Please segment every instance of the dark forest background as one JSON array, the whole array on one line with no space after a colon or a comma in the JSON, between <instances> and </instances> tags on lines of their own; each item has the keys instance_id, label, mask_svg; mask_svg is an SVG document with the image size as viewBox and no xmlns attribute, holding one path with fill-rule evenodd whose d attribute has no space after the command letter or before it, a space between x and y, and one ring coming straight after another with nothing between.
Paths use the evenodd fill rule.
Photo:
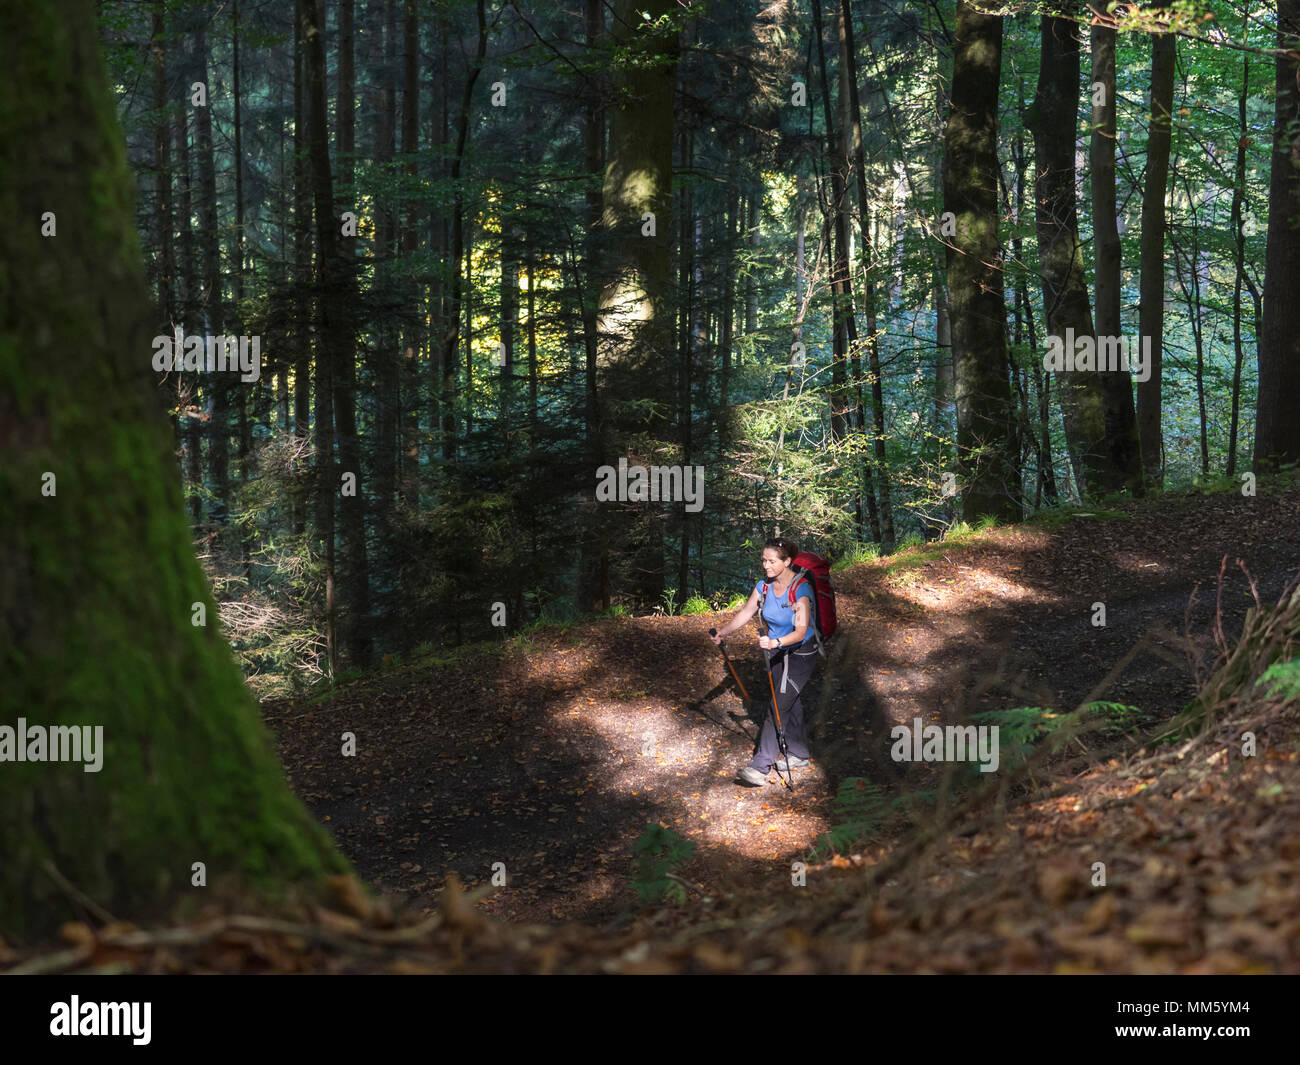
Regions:
<instances>
[{"instance_id":1,"label":"dark forest background","mask_svg":"<svg viewBox=\"0 0 1300 1065\"><path fill-rule=\"evenodd\" d=\"M1076 3L1018 5L1004 19L971 4L817 0L534 4L408 0L104 0L97 8L132 165L159 335L260 337L261 374L159 373L196 541L221 605L221 621L257 691L273 694L426 645L448 645L588 612L699 612L732 604L765 537L780 532L845 564L994 521L1227 478L1251 491L1249 473L1300 461L1300 346L1291 303L1300 292L1297 56L1300 0L1088 9ZM645 466L702 466L706 503L595 503L596 470L622 457ZM1145 383L1128 374L1044 370L1048 336L1149 337L1155 367Z\"/></svg>"}]
</instances>

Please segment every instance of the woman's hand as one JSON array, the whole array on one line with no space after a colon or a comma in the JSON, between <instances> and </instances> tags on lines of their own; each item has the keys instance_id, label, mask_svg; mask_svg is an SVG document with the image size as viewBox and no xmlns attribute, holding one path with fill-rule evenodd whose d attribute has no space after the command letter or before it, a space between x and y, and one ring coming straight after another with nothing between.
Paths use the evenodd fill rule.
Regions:
<instances>
[{"instance_id":1,"label":"woman's hand","mask_svg":"<svg viewBox=\"0 0 1300 1065\"><path fill-rule=\"evenodd\" d=\"M772 638L765 636L759 636L759 647L765 650L774 650L779 648L780 644L778 638Z\"/></svg>"},{"instance_id":2,"label":"woman's hand","mask_svg":"<svg viewBox=\"0 0 1300 1065\"><path fill-rule=\"evenodd\" d=\"M710 638L715 645L716 646L720 646L723 641L723 635L716 630L710 633Z\"/></svg>"}]
</instances>

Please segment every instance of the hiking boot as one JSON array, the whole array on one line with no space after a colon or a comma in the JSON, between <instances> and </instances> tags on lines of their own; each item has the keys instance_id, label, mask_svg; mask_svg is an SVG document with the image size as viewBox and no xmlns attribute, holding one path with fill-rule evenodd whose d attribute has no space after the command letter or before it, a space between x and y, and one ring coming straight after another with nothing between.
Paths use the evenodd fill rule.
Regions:
<instances>
[{"instance_id":1,"label":"hiking boot","mask_svg":"<svg viewBox=\"0 0 1300 1065\"><path fill-rule=\"evenodd\" d=\"M776 764L777 769L783 771L787 771L791 768L805 768L810 764L808 759L795 756L788 759L788 765L786 759L779 760Z\"/></svg>"},{"instance_id":2,"label":"hiking boot","mask_svg":"<svg viewBox=\"0 0 1300 1065\"><path fill-rule=\"evenodd\" d=\"M750 766L746 766L737 774L738 780L748 785L757 787L765 785L767 781L767 775Z\"/></svg>"}]
</instances>

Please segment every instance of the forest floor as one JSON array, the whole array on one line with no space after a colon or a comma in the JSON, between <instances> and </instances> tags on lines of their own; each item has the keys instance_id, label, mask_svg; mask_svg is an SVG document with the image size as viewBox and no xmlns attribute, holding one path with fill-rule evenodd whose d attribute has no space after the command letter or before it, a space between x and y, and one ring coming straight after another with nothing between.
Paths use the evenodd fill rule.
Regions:
<instances>
[{"instance_id":1,"label":"forest floor","mask_svg":"<svg viewBox=\"0 0 1300 1065\"><path fill-rule=\"evenodd\" d=\"M647 916L676 927L716 915L776 913L793 902L792 863L803 861L809 877L886 860L926 820L921 810L950 798L951 766L896 763L888 755L893 724L956 722L977 711L1030 705L1064 711L1097 699L1139 708L1127 731L1168 719L1189 701L1211 662L1216 600L1230 634L1253 599L1239 557L1268 605L1300 568L1300 490L1280 487L1257 496L1173 494L1103 512L1075 511L1067 521L990 530L959 542L929 545L836 574L842 628L819 686L811 727L812 765L795 773L796 789L740 787L734 774L749 758L756 729L706 631L729 615L609 619L553 631L431 668L416 664L355 686L321 705L268 704L264 710L295 788L328 825L364 880L431 913L448 873L470 888L489 885L496 863L507 879L477 905L501 920L617 927ZM1055 853L1098 838L1098 807L1144 787L1126 768L1135 745L1131 735L1099 733L1080 740L1047 770L1050 780L1075 782L1070 796L1010 814L961 841L965 879L1010 878L1012 899L1074 892ZM1176 858L1186 845L1157 858L1146 841L1196 822L1188 801L1165 810L1144 803L1131 851L1115 814L1106 817L1120 838L1097 850L1114 877L1137 878L1155 900L1191 870ZM896 817L860 852L835 858L809 850L839 818L834 798L839 782L859 778L891 797L915 796L911 818ZM693 858L677 869L685 905L642 909L633 890L633 845L649 823L657 823L696 844ZM728 643L758 716L767 685L752 629ZM1292 966L1300 955L1299 939L1275 941L1265 957ZM957 968L973 965L949 944L951 967L928 948L913 964ZM1242 839L1255 839L1260 825L1246 798ZM1024 946L999 963L1031 966L1037 955ZM357 757L339 757L345 730L357 735ZM1246 879L1267 865L1258 852L1238 869ZM1225 783L1217 786L1207 808L1222 814ZM1225 840L1221 867L1234 865L1235 845ZM1284 755L1294 772L1294 755L1272 748L1259 765ZM1121 964L1118 952L1079 960ZM1093 625L1097 602L1105 604L1106 626ZM1089 910L1092 928L1114 902ZM1219 599L1217 580L1224 555L1230 556Z\"/></svg>"},{"instance_id":2,"label":"forest floor","mask_svg":"<svg viewBox=\"0 0 1300 1065\"><path fill-rule=\"evenodd\" d=\"M835 574L842 626L819 684L810 732L813 760L787 791L773 775L762 789L735 784L756 730L706 630L729 615L608 619L577 624L438 660L397 663L322 700L263 704L292 785L328 827L360 876L389 901L377 905L341 882L339 912L318 911L326 931L215 919L183 943L120 930L87 946L84 926L68 933L77 960L108 957L134 968L441 971L968 971L1300 972L1300 704L1273 705L1248 725L1258 736L1258 757L1239 757L1240 723L1230 714L1196 744L1145 747L1147 731L1186 706L1214 665L1216 625L1231 643L1254 599L1239 558L1267 608L1300 569L1300 485L1261 482L1258 496L1180 493L928 545ZM1018 772L982 775L948 764L894 762L889 755L894 724L956 722L975 712L1029 706L1065 711L1098 699L1139 708L1110 729L1088 732ZM634 890L634 844L651 823L695 843L694 855L673 867L679 902L642 902ZM845 780L849 798L877 795L893 803L855 845L809 852L849 811L834 796ZM752 631L727 642L751 696L767 690ZM344 732L355 734L356 756L341 756ZM491 885L495 862L507 884Z\"/></svg>"}]
</instances>

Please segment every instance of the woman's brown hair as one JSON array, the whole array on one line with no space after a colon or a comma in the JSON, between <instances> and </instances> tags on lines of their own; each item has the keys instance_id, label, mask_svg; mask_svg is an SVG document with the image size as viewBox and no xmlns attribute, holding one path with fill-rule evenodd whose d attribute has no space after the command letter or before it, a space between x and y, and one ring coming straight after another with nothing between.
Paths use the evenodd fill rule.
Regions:
<instances>
[{"instance_id":1,"label":"woman's brown hair","mask_svg":"<svg viewBox=\"0 0 1300 1065\"><path fill-rule=\"evenodd\" d=\"M798 553L798 545L791 541L780 538L774 538L768 540L765 544L765 549L769 548L775 550L782 559L787 560L794 558Z\"/></svg>"}]
</instances>

